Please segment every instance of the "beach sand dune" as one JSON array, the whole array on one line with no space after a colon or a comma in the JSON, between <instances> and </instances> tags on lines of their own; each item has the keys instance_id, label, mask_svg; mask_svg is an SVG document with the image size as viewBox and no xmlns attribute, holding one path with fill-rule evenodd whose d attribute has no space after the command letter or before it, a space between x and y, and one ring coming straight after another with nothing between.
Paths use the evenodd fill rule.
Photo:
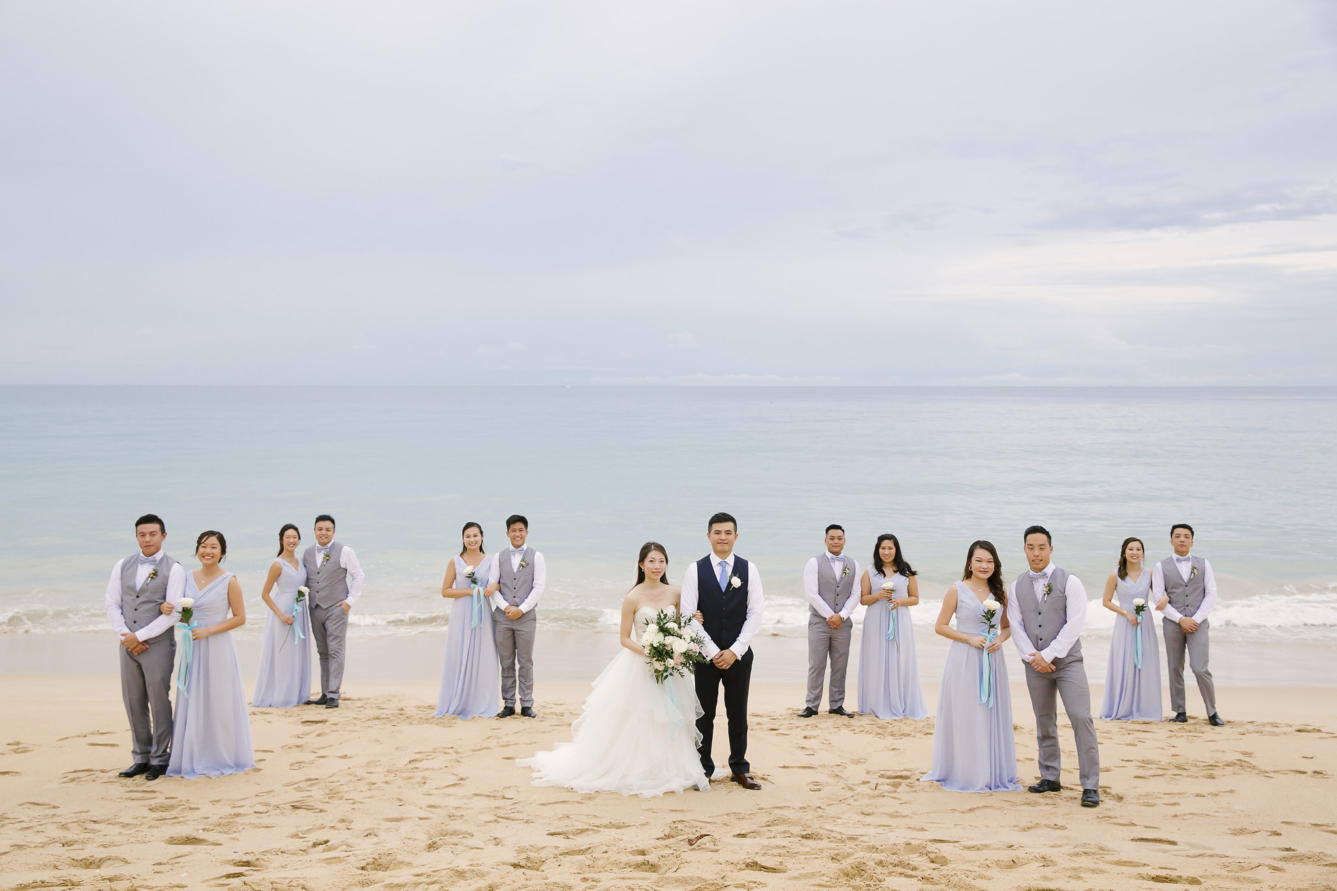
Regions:
<instances>
[{"instance_id":1,"label":"beach sand dune","mask_svg":"<svg viewBox=\"0 0 1337 891\"><path fill-rule=\"evenodd\" d=\"M0 875L8 888L423 888L946 888L1333 887L1337 880L1337 712L1328 690L1230 690L1229 726L1098 723L1104 772L1101 808L1081 809L1070 733L1064 724L1065 790L1057 795L952 793L918 780L930 764L933 720L883 722L869 717L795 719L802 691L769 684L754 686L750 756L764 791L751 793L720 779L710 789L645 800L535 787L515 761L567 738L585 693L584 684L542 684L539 720L433 719L434 686L358 685L340 709L251 710L258 770L213 780L122 780L114 774L130 760L117 679L104 676L3 677L7 713L0 751ZM1035 777L1033 725L1023 687L1013 686L1020 775L1027 783Z\"/></svg>"}]
</instances>

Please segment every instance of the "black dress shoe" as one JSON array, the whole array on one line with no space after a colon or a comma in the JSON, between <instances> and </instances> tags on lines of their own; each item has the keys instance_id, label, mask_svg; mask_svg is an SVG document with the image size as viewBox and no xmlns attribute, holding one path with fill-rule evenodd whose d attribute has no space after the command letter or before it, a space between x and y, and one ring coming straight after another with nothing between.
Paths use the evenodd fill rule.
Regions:
<instances>
[{"instance_id":1,"label":"black dress shoe","mask_svg":"<svg viewBox=\"0 0 1337 891\"><path fill-rule=\"evenodd\" d=\"M1169 720L1176 724L1188 724L1188 716L1182 712L1175 712L1175 716Z\"/></svg>"},{"instance_id":2,"label":"black dress shoe","mask_svg":"<svg viewBox=\"0 0 1337 891\"><path fill-rule=\"evenodd\" d=\"M125 778L131 778L145 773L149 771L150 767L147 763L134 763L128 768L119 772L117 776Z\"/></svg>"},{"instance_id":3,"label":"black dress shoe","mask_svg":"<svg viewBox=\"0 0 1337 891\"><path fill-rule=\"evenodd\" d=\"M520 710L519 714L523 717L530 718L537 718L536 713L531 706L523 706Z\"/></svg>"},{"instance_id":4,"label":"black dress shoe","mask_svg":"<svg viewBox=\"0 0 1337 891\"><path fill-rule=\"evenodd\" d=\"M307 700L304 704L309 705L326 705L328 701L327 695L323 694L319 698Z\"/></svg>"},{"instance_id":5,"label":"black dress shoe","mask_svg":"<svg viewBox=\"0 0 1337 891\"><path fill-rule=\"evenodd\" d=\"M1083 789L1081 799L1081 806L1086 807L1097 807L1100 803L1100 797L1097 789Z\"/></svg>"},{"instance_id":6,"label":"black dress shoe","mask_svg":"<svg viewBox=\"0 0 1337 891\"><path fill-rule=\"evenodd\" d=\"M1036 784L1034 784L1028 787L1028 791L1034 793L1058 792L1062 790L1060 782L1041 778Z\"/></svg>"},{"instance_id":7,"label":"black dress shoe","mask_svg":"<svg viewBox=\"0 0 1337 891\"><path fill-rule=\"evenodd\" d=\"M328 698L324 703L324 707L328 709L334 709L338 708L340 703L339 699L333 698Z\"/></svg>"},{"instance_id":8,"label":"black dress shoe","mask_svg":"<svg viewBox=\"0 0 1337 891\"><path fill-rule=\"evenodd\" d=\"M797 716L801 718L808 718L818 714L817 710L810 707L805 707Z\"/></svg>"},{"instance_id":9,"label":"black dress shoe","mask_svg":"<svg viewBox=\"0 0 1337 891\"><path fill-rule=\"evenodd\" d=\"M856 715L845 710L843 706L835 708L829 710L830 714L852 718Z\"/></svg>"},{"instance_id":10,"label":"black dress shoe","mask_svg":"<svg viewBox=\"0 0 1337 891\"><path fill-rule=\"evenodd\" d=\"M1213 726L1224 726L1226 722L1220 717L1218 713L1213 713L1208 718L1209 723Z\"/></svg>"},{"instance_id":11,"label":"black dress shoe","mask_svg":"<svg viewBox=\"0 0 1337 891\"><path fill-rule=\"evenodd\" d=\"M760 790L761 786L750 774L742 773L732 773L730 779L747 790Z\"/></svg>"},{"instance_id":12,"label":"black dress shoe","mask_svg":"<svg viewBox=\"0 0 1337 891\"><path fill-rule=\"evenodd\" d=\"M507 705L495 715L496 718L507 718L516 714L514 707L509 705Z\"/></svg>"},{"instance_id":13,"label":"black dress shoe","mask_svg":"<svg viewBox=\"0 0 1337 891\"><path fill-rule=\"evenodd\" d=\"M164 775L167 769L167 765L154 765L149 767L145 774L145 781L152 781L157 779Z\"/></svg>"}]
</instances>

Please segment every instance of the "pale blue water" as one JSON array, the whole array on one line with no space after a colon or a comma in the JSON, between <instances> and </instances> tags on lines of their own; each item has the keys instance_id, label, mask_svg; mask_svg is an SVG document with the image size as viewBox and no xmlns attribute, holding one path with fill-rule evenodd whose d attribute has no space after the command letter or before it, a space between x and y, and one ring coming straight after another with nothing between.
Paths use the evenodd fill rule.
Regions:
<instances>
[{"instance_id":1,"label":"pale blue water","mask_svg":"<svg viewBox=\"0 0 1337 891\"><path fill-rule=\"evenodd\" d=\"M727 509L740 519L739 552L760 566L769 602L767 624L798 634L806 617L799 578L804 561L820 550L826 523L846 525L852 555L865 563L878 532L894 531L919 572L930 624L941 592L960 575L967 544L980 536L999 545L1009 580L1022 569L1020 531L1031 522L1045 523L1055 535L1056 561L1083 578L1095 598L1127 534L1143 537L1153 560L1167 554L1169 525L1186 520L1197 528L1197 551L1212 560L1224 600L1212 622L1225 633L1337 639L1337 456L1337 389L966 389L678 388L379 389L0 387L0 483L5 496L0 528L0 628L10 633L106 627L100 603L112 562L134 550L132 520L150 510L167 519L169 553L189 564L195 533L213 526L229 536L229 565L254 603L283 522L299 523L308 544L314 514L329 511L339 520L339 539L357 549L368 575L366 595L354 617L363 626L390 631L444 624L448 605L438 595L441 574L466 519L483 523L489 552L504 544L502 521L513 510L530 517L531 543L546 554L551 581L541 616L566 627L607 623L633 577L636 549L650 537L668 546L674 578L707 548L704 525L713 510ZM1109 627L1111 614L1094 608L1092 627Z\"/></svg>"}]
</instances>

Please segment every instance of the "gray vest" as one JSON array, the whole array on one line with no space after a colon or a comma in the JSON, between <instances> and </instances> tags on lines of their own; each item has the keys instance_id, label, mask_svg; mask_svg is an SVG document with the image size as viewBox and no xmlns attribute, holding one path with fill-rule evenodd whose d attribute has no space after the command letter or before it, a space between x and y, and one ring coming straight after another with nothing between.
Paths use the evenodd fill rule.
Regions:
<instances>
[{"instance_id":1,"label":"gray vest","mask_svg":"<svg viewBox=\"0 0 1337 891\"><path fill-rule=\"evenodd\" d=\"M164 553L158 560L156 577L146 579L142 588L134 588L140 552L136 552L122 561L121 576L121 607L126 626L132 631L140 630L162 615L160 607L166 600L167 585L172 568L177 562Z\"/></svg>"},{"instance_id":2,"label":"gray vest","mask_svg":"<svg viewBox=\"0 0 1337 891\"><path fill-rule=\"evenodd\" d=\"M308 547L303 556L303 562L307 571L307 585L310 590L310 598L315 605L322 607L332 607L348 598L347 571L338 564L344 546L336 541L332 541L329 547L329 558L322 566L318 561L319 553L316 545Z\"/></svg>"},{"instance_id":3,"label":"gray vest","mask_svg":"<svg viewBox=\"0 0 1337 891\"><path fill-rule=\"evenodd\" d=\"M815 558L817 563L817 584L819 596L833 611L839 613L852 595L855 580L854 575L855 567L851 559L843 555L839 558L843 567L842 575L837 577L827 553L823 552ZM811 609L812 615L818 615L815 609Z\"/></svg>"},{"instance_id":4,"label":"gray vest","mask_svg":"<svg viewBox=\"0 0 1337 891\"><path fill-rule=\"evenodd\" d=\"M519 607L532 591L534 583L534 564L535 554L532 548L526 547L522 553L521 560L522 566L512 571L512 556L509 549L500 552L494 558L498 567L500 592L504 600L510 605Z\"/></svg>"},{"instance_id":5,"label":"gray vest","mask_svg":"<svg viewBox=\"0 0 1337 891\"><path fill-rule=\"evenodd\" d=\"M1191 573L1188 582L1184 581L1173 556L1165 558L1161 563L1165 590L1171 604L1181 615L1193 617L1205 597L1205 561L1198 557L1190 555Z\"/></svg>"},{"instance_id":6,"label":"gray vest","mask_svg":"<svg viewBox=\"0 0 1337 891\"><path fill-rule=\"evenodd\" d=\"M1022 574L1014 584L1014 595L1018 601L1027 635L1038 650L1043 650L1054 640L1067 621L1066 585L1069 573L1055 566L1049 575L1050 593L1042 602L1035 592L1033 581L1028 573ZM1078 639L1064 658L1072 658L1081 656L1081 643Z\"/></svg>"}]
</instances>

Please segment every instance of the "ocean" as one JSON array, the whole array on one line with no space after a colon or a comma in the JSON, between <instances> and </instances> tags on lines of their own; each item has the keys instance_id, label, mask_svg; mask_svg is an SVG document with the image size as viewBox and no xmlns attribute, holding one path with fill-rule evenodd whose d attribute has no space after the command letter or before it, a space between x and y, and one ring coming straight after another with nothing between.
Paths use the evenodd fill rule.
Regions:
<instances>
[{"instance_id":1,"label":"ocean","mask_svg":"<svg viewBox=\"0 0 1337 891\"><path fill-rule=\"evenodd\" d=\"M1337 390L1330 388L1171 389L1067 388L490 388L76 387L0 386L3 511L0 521L0 635L108 629L102 601L112 563L135 550L132 521L147 511L167 521L167 552L191 566L194 536L206 527L223 530L230 544L226 567L237 574L253 611L283 523L297 523L308 545L316 513L335 515L339 539L356 550L367 573L366 591L351 619L360 633L394 635L445 627L449 604L438 595L442 575L466 520L483 524L489 553L505 545L503 518L520 512L530 519L530 543L546 555L549 577L540 621L569 629L614 629L620 599L634 580L637 548L650 538L667 545L672 579L708 550L704 527L711 512L727 510L740 520L738 552L758 566L765 585L767 632L800 636L807 619L800 570L821 549L827 523L846 526L850 554L866 566L877 534L894 531L919 575L922 599L915 622L931 628L943 591L960 576L969 542L984 537L998 545L1008 580L1024 569L1021 530L1039 522L1054 534L1055 561L1083 579L1092 600L1087 627L1106 633L1115 618L1097 602L1126 535L1144 539L1150 561L1167 555L1170 524L1188 521L1197 531L1195 552L1212 560L1220 591L1213 639L1337 641L1337 455ZM240 634L258 636L263 623L253 620Z\"/></svg>"}]
</instances>

